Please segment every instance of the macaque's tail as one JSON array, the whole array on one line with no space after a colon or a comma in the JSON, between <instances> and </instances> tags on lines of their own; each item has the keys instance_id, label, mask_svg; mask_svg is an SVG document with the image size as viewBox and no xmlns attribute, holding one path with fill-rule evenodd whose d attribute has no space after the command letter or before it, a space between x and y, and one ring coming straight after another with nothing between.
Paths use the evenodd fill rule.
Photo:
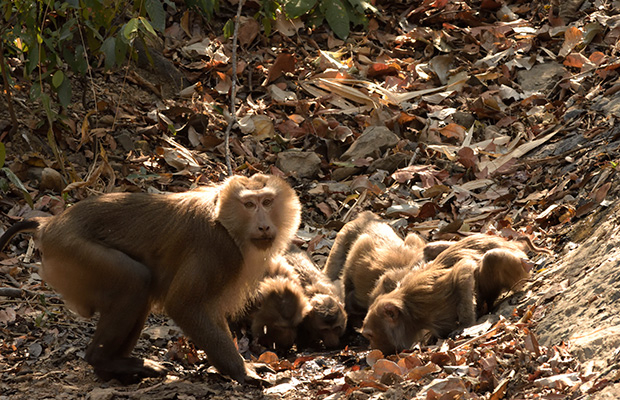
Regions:
<instances>
[{"instance_id":1,"label":"macaque's tail","mask_svg":"<svg viewBox=\"0 0 620 400\"><path fill-rule=\"evenodd\" d=\"M534 244L529 237L525 236L521 236L514 239L516 241L523 242L529 249L529 250L533 251L537 253L545 253L551 255L553 255L553 251L550 250L545 248L539 247Z\"/></svg>"},{"instance_id":2,"label":"macaque's tail","mask_svg":"<svg viewBox=\"0 0 620 400\"><path fill-rule=\"evenodd\" d=\"M40 221L33 219L29 219L18 222L11 226L0 238L0 251L2 251L12 238L17 234L21 232L33 232L37 230L40 225Z\"/></svg>"}]
</instances>

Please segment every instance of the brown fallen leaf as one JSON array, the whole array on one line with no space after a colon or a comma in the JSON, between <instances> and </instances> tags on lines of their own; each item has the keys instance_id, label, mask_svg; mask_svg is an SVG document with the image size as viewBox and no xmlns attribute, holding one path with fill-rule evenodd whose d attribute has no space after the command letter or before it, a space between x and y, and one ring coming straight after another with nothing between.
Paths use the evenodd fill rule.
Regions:
<instances>
[{"instance_id":1,"label":"brown fallen leaf","mask_svg":"<svg viewBox=\"0 0 620 400\"><path fill-rule=\"evenodd\" d=\"M266 83L268 84L274 81L282 76L286 73L293 73L295 70L296 59L294 55L284 52L278 55L275 60L271 67L269 68Z\"/></svg>"}]
</instances>

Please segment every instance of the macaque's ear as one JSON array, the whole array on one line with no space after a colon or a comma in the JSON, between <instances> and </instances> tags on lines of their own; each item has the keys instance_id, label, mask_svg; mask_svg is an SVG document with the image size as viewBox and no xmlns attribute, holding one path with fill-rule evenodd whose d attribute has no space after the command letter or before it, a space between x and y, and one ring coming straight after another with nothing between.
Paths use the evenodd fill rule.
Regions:
<instances>
[{"instance_id":1,"label":"macaque's ear","mask_svg":"<svg viewBox=\"0 0 620 400\"><path fill-rule=\"evenodd\" d=\"M385 303L381 305L381 311L385 319L391 324L396 324L399 320L402 312L400 306L394 302L390 301L386 301Z\"/></svg>"}]
</instances>

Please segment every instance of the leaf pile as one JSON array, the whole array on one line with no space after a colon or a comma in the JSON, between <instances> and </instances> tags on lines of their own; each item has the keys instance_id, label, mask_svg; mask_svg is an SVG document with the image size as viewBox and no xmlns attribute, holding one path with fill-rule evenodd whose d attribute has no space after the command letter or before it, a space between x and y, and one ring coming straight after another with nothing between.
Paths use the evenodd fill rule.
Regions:
<instances>
[{"instance_id":1,"label":"leaf pile","mask_svg":"<svg viewBox=\"0 0 620 400\"><path fill-rule=\"evenodd\" d=\"M549 348L539 345L535 336L530 329L533 320L542 316L541 310L533 306L522 310L521 318L514 323L502 318L493 323L491 319L469 328L453 339L446 340L435 346L425 346L385 358L378 349L366 352L365 358L356 360L352 366L330 366L321 359L300 358L294 364L288 363L290 369L298 369L302 371L295 381L289 381L267 389L266 393L281 395L285 398L296 398L294 392L303 383L317 391L312 395L326 395L330 398L342 395L358 398L370 397L431 399L530 398L552 399L559 398L575 398L599 389L607 383L597 381L593 372L583 367L571 355L565 343ZM259 359L282 370L282 363L272 352L270 356ZM338 357L361 354L344 350Z\"/></svg>"},{"instance_id":2,"label":"leaf pile","mask_svg":"<svg viewBox=\"0 0 620 400\"><path fill-rule=\"evenodd\" d=\"M620 112L617 44L620 37L620 14L614 2L582 2L460 1L427 0L419 2L375 2L379 13L370 18L367 32L352 32L344 42L323 26L308 31L300 20L276 19L271 37L264 35L250 8L243 17L239 37L237 118L231 137L232 163L236 173L262 171L286 176L295 186L304 204L302 238L316 259L326 256L337 229L359 210L370 209L391 220L399 231L417 230L430 239L449 238L461 232L496 231L505 236L528 234L559 253L571 242L589 237L591 229L574 232L573 227L618 198L618 163L620 159ZM64 119L49 129L40 104L27 104L29 87L17 85L14 95L24 127L10 137L7 112L0 108L0 128L3 196L0 202L2 228L25 216L60 213L68 204L97 193L116 191L178 191L225 178L224 131L233 118L227 113L233 76L230 42L218 35L221 26L204 24L198 12L181 8L168 10L162 44L149 49L150 59L112 75L94 67L92 80L72 83L83 91L64 112ZM431 399L464 398L576 398L618 380L615 372L598 377L570 356L570 345L539 346L531 329L545 315L543 302L532 310L519 305L516 314L445 342L388 358L352 347L337 354L309 354L290 360L264 354L261 360L278 372L266 377L276 385L262 393L266 397L416 397ZM8 393L47 393L54 398L58 388L73 387L76 395L95 394L92 373L76 360L93 326L73 319L41 284L34 267L37 257L27 240L13 242L0 266L2 289L19 290L0 293L0 388ZM166 358L158 352L170 345L167 355L176 361L174 378L192 376L192 385L146 383L144 388L111 388L121 398L160 395L161 399L195 395L213 384L193 362L200 358L174 334L154 334L138 351L142 356ZM548 290L545 302L567 288L564 281ZM538 271L534 290L554 274ZM9 60L15 77L25 68L17 59ZM222 17L233 16L232 7L222 4ZM34 377L44 378L45 388L32 385ZM228 382L222 390L242 390ZM545 259L539 269L553 266ZM185 370L179 360L191 360ZM151 319L148 325L167 325Z\"/></svg>"}]
</instances>

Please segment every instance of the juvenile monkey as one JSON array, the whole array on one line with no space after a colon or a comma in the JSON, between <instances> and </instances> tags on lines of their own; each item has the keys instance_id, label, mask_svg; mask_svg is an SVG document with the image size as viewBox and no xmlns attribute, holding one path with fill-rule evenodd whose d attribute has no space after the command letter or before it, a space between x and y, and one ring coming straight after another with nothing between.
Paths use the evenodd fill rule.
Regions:
<instances>
[{"instance_id":1,"label":"juvenile monkey","mask_svg":"<svg viewBox=\"0 0 620 400\"><path fill-rule=\"evenodd\" d=\"M306 316L310 312L311 306L302 289L295 280L281 275L273 277L267 277L260 283L255 302L254 310L251 314L251 329L253 337L257 338L259 343L266 347L277 350L289 350L296 341L298 327Z\"/></svg>"},{"instance_id":2,"label":"juvenile monkey","mask_svg":"<svg viewBox=\"0 0 620 400\"><path fill-rule=\"evenodd\" d=\"M340 298L340 293L334 284L325 277L308 256L295 245L291 245L287 251L276 257L267 272L267 276L260 284L256 298L248 316L251 321L252 334L262 345L278 350L287 350L295 343L302 347L318 344L321 340L326 347L336 347L346 325L346 314Z\"/></svg>"},{"instance_id":3,"label":"juvenile monkey","mask_svg":"<svg viewBox=\"0 0 620 400\"><path fill-rule=\"evenodd\" d=\"M287 248L300 223L300 203L293 189L279 177L258 174L251 177L235 176L218 185L182 193L168 195L129 193L106 194L81 201L58 216L26 220L12 226L0 239L0 247L4 247L13 235L22 231L33 231L37 246L42 252L42 277L63 296L67 305L82 316L91 317L96 311L100 314L96 332L86 352L86 361L93 366L96 374L104 380L115 378L125 383L163 374L163 368L154 363L130 356L152 306L161 306L167 313L208 357L210 362L221 372L240 382L255 376L253 370L245 365L234 344L226 320L244 307L249 289L264 273L271 257Z\"/></svg>"},{"instance_id":4,"label":"juvenile monkey","mask_svg":"<svg viewBox=\"0 0 620 400\"><path fill-rule=\"evenodd\" d=\"M501 248L496 248L488 251L484 254L479 265L475 270L477 314L479 316L487 313L493 310L496 301L503 292L508 291L517 291L528 278L531 267L530 262L519 253L509 249Z\"/></svg>"},{"instance_id":5,"label":"juvenile monkey","mask_svg":"<svg viewBox=\"0 0 620 400\"><path fill-rule=\"evenodd\" d=\"M496 248L502 248L513 251L520 256L527 258L525 251L530 250L537 253L542 253L553 254L547 249L538 247L533 244L529 237L523 236L510 241L500 237L486 234L474 234L456 242L448 241L439 241L428 243L424 249L424 256L426 261L436 260L438 265L445 267L450 267L457 261L462 258L461 252L463 249L480 251L481 255L489 250ZM450 251L443 251L450 248Z\"/></svg>"},{"instance_id":6,"label":"juvenile monkey","mask_svg":"<svg viewBox=\"0 0 620 400\"><path fill-rule=\"evenodd\" d=\"M313 346L321 342L327 348L334 348L339 346L341 337L346 330L347 318L342 299L342 290L334 283L329 280L317 267L307 254L296 247L291 246L284 256L297 273L302 287L310 302L310 310L300 326L298 343L302 347Z\"/></svg>"},{"instance_id":7,"label":"juvenile monkey","mask_svg":"<svg viewBox=\"0 0 620 400\"><path fill-rule=\"evenodd\" d=\"M512 289L529 276L526 257L519 244L488 235L475 235L452 245L424 267L416 271L409 272L393 291L378 295L370 308L363 325L362 334L370 340L372 347L389 353L407 348L420 339L423 333L428 330L436 337L444 337L455 329L466 327L475 321L476 311L479 315L492 309L495 301L503 291Z\"/></svg>"},{"instance_id":8,"label":"juvenile monkey","mask_svg":"<svg viewBox=\"0 0 620 400\"><path fill-rule=\"evenodd\" d=\"M344 225L337 235L323 270L325 274L330 280L335 281L340 278L348 254L356 239L363 233L371 229L375 225L384 225L384 222L375 214L369 211L366 211L361 213L353 220Z\"/></svg>"},{"instance_id":9,"label":"juvenile monkey","mask_svg":"<svg viewBox=\"0 0 620 400\"><path fill-rule=\"evenodd\" d=\"M472 259L462 259L450 269L427 268L407 274L400 283L399 287L392 291L381 295L373 302L363 322L362 333L370 342L371 347L381 350L385 355L411 347L414 342L421 340L424 333L429 330L434 337L444 337L454 330L471 325L475 322L474 292L475 288L474 273L477 264Z\"/></svg>"},{"instance_id":10,"label":"juvenile monkey","mask_svg":"<svg viewBox=\"0 0 620 400\"><path fill-rule=\"evenodd\" d=\"M372 304L376 298L382 294L391 292L396 289L404 278L410 271L412 269L406 268L400 268L389 270L384 272L376 282L374 287L371 292L369 296L369 304Z\"/></svg>"},{"instance_id":11,"label":"juvenile monkey","mask_svg":"<svg viewBox=\"0 0 620 400\"><path fill-rule=\"evenodd\" d=\"M374 225L357 238L348 255L344 267L343 278L345 297L345 307L350 319L350 326L355 328L360 326L371 300L371 293L378 279L386 272L392 270L410 270L423 261L422 256L423 240L416 234L409 234L406 240L411 245L406 245L404 241L385 223Z\"/></svg>"}]
</instances>

